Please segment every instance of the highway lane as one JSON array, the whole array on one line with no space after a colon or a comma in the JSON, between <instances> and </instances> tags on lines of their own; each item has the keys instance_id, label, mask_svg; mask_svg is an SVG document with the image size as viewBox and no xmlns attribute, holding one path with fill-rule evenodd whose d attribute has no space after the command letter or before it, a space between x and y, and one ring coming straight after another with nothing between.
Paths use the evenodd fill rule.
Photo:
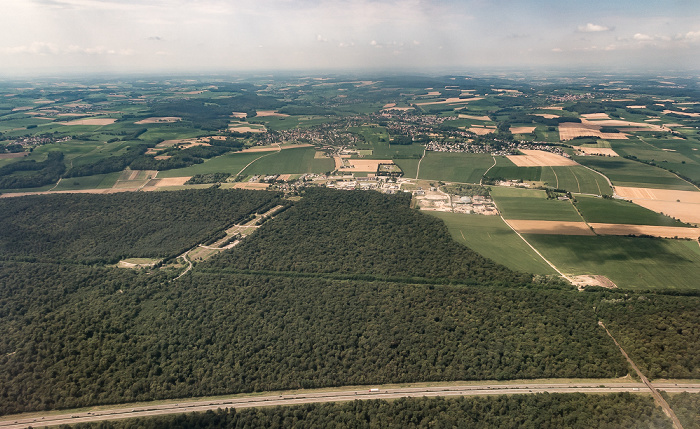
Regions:
<instances>
[{"instance_id":1,"label":"highway lane","mask_svg":"<svg viewBox=\"0 0 700 429\"><path fill-rule=\"evenodd\" d=\"M35 413L25 418L20 415L0 417L0 429L14 429L25 428L29 426L38 427L88 422L191 412L199 412L221 408L242 408L295 405L299 404L376 399L393 399L407 397L466 396L483 395L554 393L608 393L625 392L649 394L649 390L644 383L629 382L604 384L596 383L497 384L483 385L464 385L425 387L383 388L378 391L370 391L370 387L362 390L354 389L340 389L336 391L323 391L257 396L241 396L208 400L193 400L137 406L122 405L109 409L61 414ZM700 393L700 383L661 383L653 385L657 389L671 393L684 392Z\"/></svg>"}]
</instances>

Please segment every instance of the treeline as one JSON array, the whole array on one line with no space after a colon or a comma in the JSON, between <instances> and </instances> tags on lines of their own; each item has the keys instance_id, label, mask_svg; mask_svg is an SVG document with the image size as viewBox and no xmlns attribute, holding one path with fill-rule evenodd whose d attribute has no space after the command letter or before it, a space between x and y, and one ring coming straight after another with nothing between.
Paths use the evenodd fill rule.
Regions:
<instances>
[{"instance_id":1,"label":"treeline","mask_svg":"<svg viewBox=\"0 0 700 429\"><path fill-rule=\"evenodd\" d=\"M210 189L171 192L121 193L108 195L88 194L72 194L23 197L0 199L0 253L3 259L44 260L65 260L88 263L113 263L125 257L169 257L183 252L238 221L259 208L279 203L280 193Z\"/></svg>"},{"instance_id":2,"label":"treeline","mask_svg":"<svg viewBox=\"0 0 700 429\"><path fill-rule=\"evenodd\" d=\"M61 428L123 429L137 427L142 429L179 428L377 428L397 429L433 427L448 428L519 428L524 429L569 428L574 429L603 428L673 428L672 423L654 403L651 397L623 393L602 395L566 394L544 394L530 395L503 395L483 397L425 398L401 398L393 401L381 400L356 400L351 402L311 404L244 409L220 409L212 411L122 420L115 420L89 424L66 425Z\"/></svg>"},{"instance_id":3,"label":"treeline","mask_svg":"<svg viewBox=\"0 0 700 429\"><path fill-rule=\"evenodd\" d=\"M597 312L618 341L647 377L652 378L700 378L700 330L698 326L700 319L700 297L694 296L679 297L649 294L629 295L605 293L598 305Z\"/></svg>"},{"instance_id":4,"label":"treeline","mask_svg":"<svg viewBox=\"0 0 700 429\"><path fill-rule=\"evenodd\" d=\"M287 389L429 381L552 378L596 378L619 377L628 373L626 361L598 325L586 295L573 291L459 287L253 275L193 272L171 283L168 275L72 265L5 262L0 267L0 413L159 399Z\"/></svg>"},{"instance_id":5,"label":"treeline","mask_svg":"<svg viewBox=\"0 0 700 429\"><path fill-rule=\"evenodd\" d=\"M148 146L144 144L140 144L128 148L124 154L111 156L97 160L97 161L87 164L73 166L66 174L66 177L78 177L115 172L123 170L148 150Z\"/></svg>"},{"instance_id":6,"label":"treeline","mask_svg":"<svg viewBox=\"0 0 700 429\"><path fill-rule=\"evenodd\" d=\"M48 157L45 161L39 162L32 160L23 160L8 164L0 167L0 189L28 188L39 187L57 182L66 169L64 162L64 156L62 152L49 152Z\"/></svg>"},{"instance_id":7,"label":"treeline","mask_svg":"<svg viewBox=\"0 0 700 429\"><path fill-rule=\"evenodd\" d=\"M185 121L189 121L194 127L212 131L226 128L231 120L231 112L245 112L255 117L255 111L275 109L285 105L273 97L260 95L246 92L232 97L211 99L179 99L159 103L153 106L151 112L152 116L179 116Z\"/></svg>"},{"instance_id":8,"label":"treeline","mask_svg":"<svg viewBox=\"0 0 700 429\"><path fill-rule=\"evenodd\" d=\"M197 174L188 179L185 184L210 184L224 182L232 175L229 173L211 173L209 174Z\"/></svg>"},{"instance_id":9,"label":"treeline","mask_svg":"<svg viewBox=\"0 0 700 429\"><path fill-rule=\"evenodd\" d=\"M144 155L150 146L141 144L128 148L124 154L103 158L92 163L75 166L66 173L66 177L77 177L121 171L128 167L135 170L157 170L161 171L171 169L182 168L203 162L207 159L233 151L240 151L244 145L243 141L235 139L227 139L223 140L211 139L210 146L196 146L184 149L175 147L167 149L159 154L170 156L166 159L155 159L155 155Z\"/></svg>"},{"instance_id":10,"label":"treeline","mask_svg":"<svg viewBox=\"0 0 700 429\"><path fill-rule=\"evenodd\" d=\"M487 259L454 241L441 221L409 208L411 196L405 193L389 196L375 192L357 191L338 191L321 188L310 188L305 193L303 199L278 217L278 221L265 224L254 234L230 252L211 262L208 267L215 270L226 269L293 271L307 273L358 273L400 277L409 282L416 278L440 278L470 284L489 284L494 283L524 286L531 285L531 275L514 272Z\"/></svg>"}]
</instances>

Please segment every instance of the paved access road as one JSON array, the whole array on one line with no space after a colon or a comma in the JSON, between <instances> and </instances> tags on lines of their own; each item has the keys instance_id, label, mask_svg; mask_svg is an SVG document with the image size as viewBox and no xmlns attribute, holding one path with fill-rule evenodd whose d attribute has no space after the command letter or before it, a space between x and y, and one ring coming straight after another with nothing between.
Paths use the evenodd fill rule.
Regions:
<instances>
[{"instance_id":1,"label":"paved access road","mask_svg":"<svg viewBox=\"0 0 700 429\"><path fill-rule=\"evenodd\" d=\"M77 423L181 413L197 411L215 410L219 408L243 408L314 403L348 401L368 399L392 399L406 397L464 396L485 395L551 393L606 393L625 392L650 393L645 383L626 382L605 384L579 382L581 383L516 384L462 385L427 387L383 388L376 391L369 386L365 389L340 389L336 391L317 391L313 392L254 396L240 396L210 400L192 400L133 407L123 405L91 412L76 412L64 414L32 413L31 417L13 416L0 417L0 429L25 428L29 426L38 427ZM700 393L700 383L659 383L653 385L656 389L671 392L687 392Z\"/></svg>"}]
</instances>

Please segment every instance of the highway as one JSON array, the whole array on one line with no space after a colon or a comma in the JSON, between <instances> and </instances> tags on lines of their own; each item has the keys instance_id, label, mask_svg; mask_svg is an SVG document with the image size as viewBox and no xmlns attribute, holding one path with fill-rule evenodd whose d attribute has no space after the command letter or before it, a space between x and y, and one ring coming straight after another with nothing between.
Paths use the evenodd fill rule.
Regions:
<instances>
[{"instance_id":1,"label":"highway","mask_svg":"<svg viewBox=\"0 0 700 429\"><path fill-rule=\"evenodd\" d=\"M239 396L209 400L185 400L138 406L120 405L110 409L103 409L92 411L71 412L64 414L32 413L25 416L20 415L0 417L0 429L14 429L25 428L29 426L38 427L89 422L190 412L200 412L222 408L241 408L295 405L299 404L376 399L391 399L409 397L435 397L516 394L555 393L605 393L628 392L650 394L649 390L644 383L628 382L603 384L579 382L575 383L484 384L425 387L402 387L377 389L369 386L365 389L345 389L269 395L261 395ZM700 393L700 383L659 383L653 385L657 389L671 393L682 392Z\"/></svg>"}]
</instances>

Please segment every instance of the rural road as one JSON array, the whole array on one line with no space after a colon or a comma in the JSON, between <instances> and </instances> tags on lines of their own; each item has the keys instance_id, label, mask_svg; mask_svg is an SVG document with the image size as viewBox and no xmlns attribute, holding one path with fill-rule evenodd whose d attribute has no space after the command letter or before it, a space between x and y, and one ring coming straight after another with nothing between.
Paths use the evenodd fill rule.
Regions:
<instances>
[{"instance_id":1,"label":"rural road","mask_svg":"<svg viewBox=\"0 0 700 429\"><path fill-rule=\"evenodd\" d=\"M0 429L10 429L90 422L190 412L200 412L222 408L244 408L278 406L373 399L391 399L409 397L435 397L516 394L555 393L611 393L620 392L649 393L644 383L632 382L623 382L602 384L598 382L549 383L457 385L447 386L383 388L375 392L367 388L342 389L335 391L320 391L271 395L247 396L202 400L183 400L155 405L143 405L137 406L123 405L108 409L102 409L90 412L84 411L61 414L37 413L0 417ZM687 392L700 393L700 383L658 383L655 388L669 392Z\"/></svg>"}]
</instances>

